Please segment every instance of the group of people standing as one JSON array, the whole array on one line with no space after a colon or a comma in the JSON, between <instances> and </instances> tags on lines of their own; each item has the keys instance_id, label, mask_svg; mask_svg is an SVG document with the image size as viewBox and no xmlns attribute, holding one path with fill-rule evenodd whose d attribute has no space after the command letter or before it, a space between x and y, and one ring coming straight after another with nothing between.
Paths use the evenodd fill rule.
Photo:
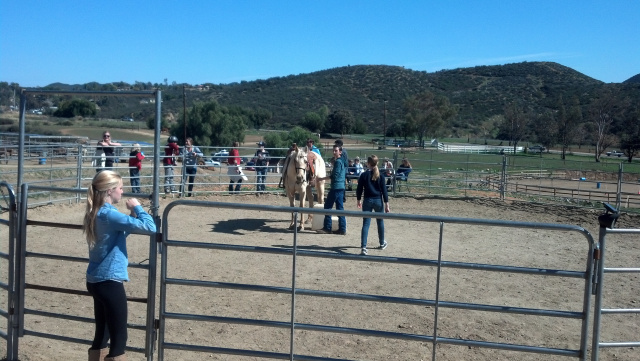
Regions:
<instances>
[{"instance_id":1,"label":"group of people standing","mask_svg":"<svg viewBox=\"0 0 640 361\"><path fill-rule=\"evenodd\" d=\"M185 139L185 145L181 152L177 136L169 136L162 161L164 172L164 193L176 193L177 189L174 180L176 161L177 157L183 155L185 169L184 180L181 184L187 183L186 196L191 198L198 165L198 158L203 156L202 151L193 144L193 139L189 137ZM242 171L238 148L240 143L235 141L229 154L228 163L228 175L230 176L229 191L234 194L240 192L241 182L247 178ZM134 143L129 154L129 171L132 193L141 193L140 184L140 173L145 156L138 143ZM103 139L98 142L96 151L105 160L96 169L96 173L106 170L112 170L115 157L115 147L123 145L112 140L109 132L103 132ZM268 151L264 150L264 142L262 142L260 159L268 161ZM264 178L266 174L262 174L262 189L264 192Z\"/></svg>"},{"instance_id":2,"label":"group of people standing","mask_svg":"<svg viewBox=\"0 0 640 361\"><path fill-rule=\"evenodd\" d=\"M132 233L152 235L157 231L156 222L143 208L137 199L133 198L124 201L129 215L119 212L115 205L121 201L124 192L122 176L110 169L113 165L113 147L121 145L112 141L109 133L105 132L102 139L98 144L110 162L106 162L93 178L91 185L88 189L86 208L82 227L89 248L89 262L86 273L86 287L93 300L95 324L94 338L88 353L89 361L126 361L125 350L127 339L127 299L123 283L129 281L126 237ZM367 170L360 170L356 192L357 206L365 212L390 213L390 208L384 173L378 167L379 157L372 155L367 158ZM319 180L328 180L333 184L324 203L324 209L344 210L346 176L349 169L348 155L341 140L337 140L333 146L332 169L330 175ZM197 170L197 158L203 155L199 148L194 146L192 138L187 138L184 147L185 166L189 186L187 196L191 195L194 180ZM172 182L175 157L181 154L175 135L168 139L163 162L166 177L165 192L176 189ZM229 155L228 175L230 176L229 191L239 192L243 177L238 150L239 143L235 141ZM144 155L135 143L131 151L129 165L134 193L139 193L139 173ZM269 159L264 142L260 142L256 155L258 169L266 170L257 174L263 180L258 182L259 190L264 191L264 180ZM361 255L367 255L367 239L371 218L363 218L361 233ZM380 250L387 247L383 219L376 218ZM332 223L331 216L327 215L318 233L331 233ZM346 217L339 216L337 234L347 235ZM307 145L311 151L320 153L309 139ZM410 165L406 158L403 162L404 167L410 169ZM354 164L360 163L357 156Z\"/></svg>"},{"instance_id":3,"label":"group of people standing","mask_svg":"<svg viewBox=\"0 0 640 361\"><path fill-rule=\"evenodd\" d=\"M390 209L387 189L384 174L378 169L378 156L372 155L367 158L367 170L362 169L359 175L356 193L357 199L357 207L366 212L382 212L389 213ZM344 210L346 176L350 166L346 149L344 149L342 140L338 139L333 146L332 170L330 175L319 180L327 180L331 182L331 188L324 203L324 209L331 209L335 206L336 210ZM338 230L332 233L332 221L331 216L325 215L323 226L317 233L347 235L346 217L338 216ZM367 255L368 231L370 226L371 218L364 217L361 231L361 255ZM377 218L378 238L381 250L388 246L384 234L384 220ZM356 164L361 160L357 157L351 165L353 172L357 172Z\"/></svg>"}]
</instances>

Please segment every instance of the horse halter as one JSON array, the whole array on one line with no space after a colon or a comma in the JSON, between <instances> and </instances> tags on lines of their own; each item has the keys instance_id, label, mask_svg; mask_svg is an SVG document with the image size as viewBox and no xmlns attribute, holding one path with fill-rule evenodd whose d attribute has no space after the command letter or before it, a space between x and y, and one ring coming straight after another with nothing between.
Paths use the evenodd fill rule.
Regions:
<instances>
[{"instance_id":1,"label":"horse halter","mask_svg":"<svg viewBox=\"0 0 640 361\"><path fill-rule=\"evenodd\" d=\"M307 181L307 175L308 161L306 156L302 157L300 157L304 159L305 166L303 167L298 167L297 162L295 164L295 168L296 172L300 170L304 171L303 172L303 178L302 176L303 182L300 183L303 183ZM301 153L297 153L295 157L299 157Z\"/></svg>"}]
</instances>

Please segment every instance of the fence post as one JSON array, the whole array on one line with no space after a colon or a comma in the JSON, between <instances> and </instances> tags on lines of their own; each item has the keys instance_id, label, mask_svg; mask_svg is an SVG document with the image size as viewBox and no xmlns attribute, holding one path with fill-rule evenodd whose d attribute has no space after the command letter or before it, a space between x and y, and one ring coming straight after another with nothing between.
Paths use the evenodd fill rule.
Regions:
<instances>
[{"instance_id":1,"label":"fence post","mask_svg":"<svg viewBox=\"0 0 640 361\"><path fill-rule=\"evenodd\" d=\"M616 207L619 210L621 206L621 198L622 186L623 168L623 164L621 161L619 164L618 180L617 185Z\"/></svg>"},{"instance_id":2,"label":"fence post","mask_svg":"<svg viewBox=\"0 0 640 361\"><path fill-rule=\"evenodd\" d=\"M501 176L500 195L500 199L503 200L505 199L505 196L507 184L507 156L503 154L502 164L502 168L501 172L502 172Z\"/></svg>"},{"instance_id":3,"label":"fence post","mask_svg":"<svg viewBox=\"0 0 640 361\"><path fill-rule=\"evenodd\" d=\"M470 154L467 154L466 167L465 176L465 180L464 187L465 191L464 192L466 198L467 194L467 190L468 188L467 186L469 183L469 178L468 180L469 174L469 168L470 158Z\"/></svg>"},{"instance_id":4,"label":"fence post","mask_svg":"<svg viewBox=\"0 0 640 361\"><path fill-rule=\"evenodd\" d=\"M398 161L398 151L394 149L393 155L393 159L394 169L392 169L392 172L391 177L392 177L391 181L393 193L394 198L396 195L396 185L397 187L396 180L396 171L395 171L398 167L399 166Z\"/></svg>"},{"instance_id":5,"label":"fence post","mask_svg":"<svg viewBox=\"0 0 640 361\"><path fill-rule=\"evenodd\" d=\"M435 152L430 152L429 172L428 181L428 185L427 183L428 190L427 194L431 194L431 183L433 175L433 153Z\"/></svg>"},{"instance_id":6,"label":"fence post","mask_svg":"<svg viewBox=\"0 0 640 361\"><path fill-rule=\"evenodd\" d=\"M83 154L83 145L79 143L77 151L77 177L76 188L81 189L82 174ZM76 203L80 203L81 197L80 193L76 193Z\"/></svg>"}]
</instances>

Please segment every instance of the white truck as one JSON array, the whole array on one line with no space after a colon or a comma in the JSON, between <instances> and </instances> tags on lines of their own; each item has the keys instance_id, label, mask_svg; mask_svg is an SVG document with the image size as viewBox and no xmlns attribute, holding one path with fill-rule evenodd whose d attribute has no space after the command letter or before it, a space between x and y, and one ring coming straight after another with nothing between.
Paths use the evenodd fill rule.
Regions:
<instances>
[{"instance_id":1,"label":"white truck","mask_svg":"<svg viewBox=\"0 0 640 361\"><path fill-rule=\"evenodd\" d=\"M624 153L618 150L614 150L606 153L607 156L615 156L620 157L624 155Z\"/></svg>"}]
</instances>

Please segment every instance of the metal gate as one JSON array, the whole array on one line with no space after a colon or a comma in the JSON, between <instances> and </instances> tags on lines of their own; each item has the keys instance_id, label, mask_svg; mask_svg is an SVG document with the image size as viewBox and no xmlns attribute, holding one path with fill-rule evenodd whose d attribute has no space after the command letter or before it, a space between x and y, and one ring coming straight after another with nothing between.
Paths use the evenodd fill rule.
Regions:
<instances>
[{"instance_id":1,"label":"metal gate","mask_svg":"<svg viewBox=\"0 0 640 361\"><path fill-rule=\"evenodd\" d=\"M160 304L159 317L158 360L163 361L165 350L175 350L294 360L341 360L345 359L316 355L304 355L296 353L296 331L309 331L366 336L422 342L432 345L432 360L436 359L436 345L454 345L573 357L586 361L587 351L590 299L593 278L595 242L590 234L580 226L519 222L396 214L369 213L346 211L334 211L229 203L179 200L169 204L163 212ZM258 245L233 244L176 239L182 235L170 236L172 211L178 206L237 210L266 211L270 214L295 212L296 220L300 212L311 213L318 217L324 214L361 218L365 215L374 218L439 224L437 257L433 259L363 256L318 250L298 249L298 231L291 231L291 242L280 247L266 247ZM584 237L588 245L584 271L448 261L442 260L443 238L446 225L529 228L547 232L575 232ZM500 306L478 303L452 302L441 299L441 272L445 269L469 270L541 277L556 277L583 280L582 299L574 301L583 305L580 311L509 306ZM347 262L367 262L384 263L391 267L395 265L415 265L424 270L435 269L437 273L433 298L410 298L358 293L350 291L331 291L296 287L297 265L303 260L316 258L336 260ZM443 309L447 309L544 317L551 317L578 320L580 325L580 342L573 348L558 348L501 342L489 342L477 339L443 337L439 335L439 315ZM400 305L420 305L434 308L433 333L391 332L365 328L343 327L296 321L300 311L296 305L301 296L386 303ZM243 252L290 257L292 267L290 271L291 283L287 287L256 283L221 282L216 280L191 279L172 277L168 271L175 266L170 255L172 251L186 252L190 249L197 249L199 253L210 252L220 257L229 252ZM204 289L220 290L220 298L225 292L248 291L289 296L290 319L269 320L252 318L178 312L172 312L170 304L179 305L179 301L170 299L168 295L173 286L176 290L174 294L189 294ZM181 336L167 332L167 322L177 320L191 322L206 322L233 325L247 325L264 328L288 330L289 345L287 351L256 350L252 348L224 347L165 341L169 337ZM216 278L215 272L203 270L207 277ZM197 269L198 264L193 261L188 265L189 269ZM247 338L243 345L253 345L253 340ZM183 291L177 291L177 286L189 288Z\"/></svg>"},{"instance_id":2,"label":"metal gate","mask_svg":"<svg viewBox=\"0 0 640 361\"><path fill-rule=\"evenodd\" d=\"M16 283L13 306L14 316L10 318L11 328L17 331L15 342L11 347L12 356L8 353L7 358L11 361L17 360L18 352L18 337L32 336L83 344L91 344L91 340L33 329L25 328L25 314L34 315L42 318L94 323L94 318L82 317L73 314L49 311L27 306L26 289L36 292L52 292L85 297L89 293L83 289L70 289L28 282L26 276L27 259L33 259L61 261L68 265L76 263L88 263L88 259L84 257L50 253L46 250L42 252L27 249L28 243L27 226L49 227L53 230L63 228L81 230L81 225L32 220L28 219L29 197L29 190L48 192L69 193L80 199L87 191L78 184L76 188L65 188L36 186L23 183L25 143L25 118L27 97L31 95L46 95L51 94L81 96L100 96L155 97L155 113L154 154L158 154L160 143L161 106L162 100L161 91L126 91L120 92L98 91L67 91L32 89L21 90L18 159L18 172L17 183L20 190L18 209L18 216L15 221L16 237L16 246L13 255L8 255L16 260L15 268L12 273ZM146 297L128 298L130 302L146 303L146 315L143 324L134 325L128 324L130 328L139 329L145 332L144 347L127 347L128 351L144 352L148 361L153 359L155 340L155 307L157 260L157 247L156 236L151 236L149 244L149 264L145 265L130 264L129 267L147 270ZM152 194L124 194L128 196L146 197L151 200L151 213L158 226L158 191L160 162L158 157L154 157L153 190ZM84 239L80 234L77 239Z\"/></svg>"},{"instance_id":3,"label":"metal gate","mask_svg":"<svg viewBox=\"0 0 640 361\"><path fill-rule=\"evenodd\" d=\"M18 330L20 337L27 336L39 337L68 342L91 345L91 340L68 336L64 334L54 333L36 329L35 323L31 328L26 328L25 315L31 315L45 318L58 319L92 324L96 321L90 317L83 317L70 313L54 312L41 309L39 304L31 303L24 293L29 290L66 294L72 296L90 296L85 288L75 289L52 286L47 284L35 283L27 279L27 259L40 260L48 259L57 261L61 264L69 265L75 263L88 264L88 258L51 253L50 249L40 250L29 248L28 226L49 227L54 233L56 229L71 229L81 231L81 224L75 224L34 220L28 217L28 202L30 190L38 191L77 194L85 194L87 189L71 189L23 185L21 191L21 208L19 236L15 253L17 260L16 274L19 280L16 290L15 302L16 316L12 326ZM127 346L126 351L144 353L148 360L153 360L153 349L156 329L154 320L155 310L157 255L156 235L152 235L149 242L148 264L141 264L129 263L128 267L146 270L148 274L147 278L146 297L127 297L128 302L142 303L146 305L146 316L143 324L135 324L127 323L129 328L145 331L145 346ZM63 274L54 274L52 278L70 276ZM140 194L124 194L128 196L140 196ZM77 239L84 239L79 231ZM160 220L155 216L157 226ZM88 298L87 304L92 304ZM8 359L13 361L18 357ZM36 269L36 264L31 266ZM91 325L86 327L91 330Z\"/></svg>"},{"instance_id":4,"label":"metal gate","mask_svg":"<svg viewBox=\"0 0 640 361\"><path fill-rule=\"evenodd\" d=\"M604 297L606 285L605 275L625 277L627 281L634 275L640 274L640 265L637 263L639 258L634 258L636 264L631 267L606 267L607 239L607 235L628 235L631 237L615 237L613 241L617 244L621 244L626 241L625 253L632 252L629 241L637 243L640 233L640 229L614 229L613 227L619 215L618 211L610 206L605 205L608 212L599 217L600 226L599 231L599 261L597 264L596 274L599 281L595 290L594 321L594 325L592 345L592 361L598 361L601 349L606 348L629 348L640 347L640 337L634 340L614 341L613 340L601 341L601 335L602 325L607 323L603 321L603 316L628 315L640 316L640 308L632 308L630 304L626 305L628 307L615 307L605 308ZM608 298L608 304L613 305L619 302L619 299ZM632 287L637 282L626 282L627 287ZM630 301L636 303L640 294ZM637 331L634 336L638 336Z\"/></svg>"},{"instance_id":5,"label":"metal gate","mask_svg":"<svg viewBox=\"0 0 640 361\"><path fill-rule=\"evenodd\" d=\"M15 276L15 258L17 215L17 210L15 194L11 186L3 180L0 184L0 192L2 195L2 202L1 207L3 212L7 212L9 215L8 220L0 219L0 224L8 227L8 237L6 241L7 249L7 253L0 252L0 258L4 259L8 264L7 271L7 282L5 283L0 281L0 286L7 294L7 309L0 309L0 314L7 319L7 327L5 331L0 330L0 336L6 340L7 344L7 359L12 360L17 358L17 334L15 318L15 297L16 293Z\"/></svg>"}]
</instances>

